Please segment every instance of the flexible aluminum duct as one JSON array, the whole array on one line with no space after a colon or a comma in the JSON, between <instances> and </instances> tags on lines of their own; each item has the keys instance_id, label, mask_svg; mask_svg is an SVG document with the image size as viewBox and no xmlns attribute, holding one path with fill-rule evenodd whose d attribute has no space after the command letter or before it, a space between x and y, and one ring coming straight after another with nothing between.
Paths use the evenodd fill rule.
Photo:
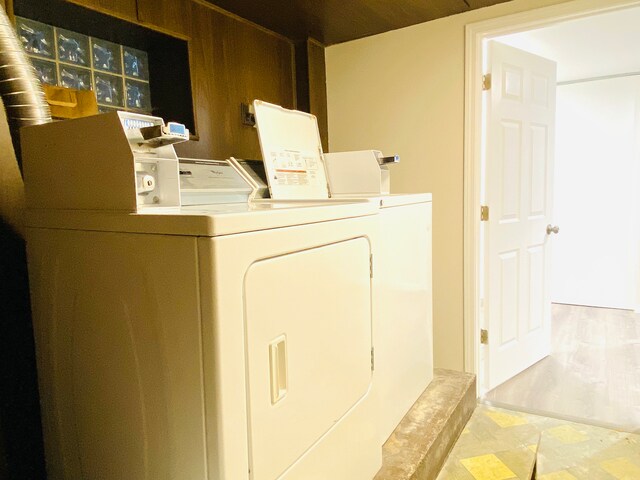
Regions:
<instances>
[{"instance_id":1,"label":"flexible aluminum duct","mask_svg":"<svg viewBox=\"0 0 640 480\"><path fill-rule=\"evenodd\" d=\"M51 121L51 114L40 82L35 71L16 36L14 29L4 9L0 6L0 95L4 103L9 127L15 152L19 164L21 164L19 129L23 126L41 124Z\"/></svg>"}]
</instances>

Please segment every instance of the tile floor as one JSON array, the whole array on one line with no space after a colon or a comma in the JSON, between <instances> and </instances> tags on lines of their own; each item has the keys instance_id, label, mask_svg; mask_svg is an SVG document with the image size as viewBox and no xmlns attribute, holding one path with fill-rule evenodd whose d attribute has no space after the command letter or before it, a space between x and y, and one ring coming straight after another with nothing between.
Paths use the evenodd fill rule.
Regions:
<instances>
[{"instance_id":1,"label":"tile floor","mask_svg":"<svg viewBox=\"0 0 640 480\"><path fill-rule=\"evenodd\" d=\"M497 408L484 405L479 405L452 450L437 480L530 480L533 463L537 456L537 480L640 480L640 435Z\"/></svg>"},{"instance_id":2,"label":"tile floor","mask_svg":"<svg viewBox=\"0 0 640 480\"><path fill-rule=\"evenodd\" d=\"M485 399L496 405L545 415L558 416L572 420L633 432L640 429L640 315L631 311L569 305L553 304L552 309L552 354L486 394Z\"/></svg>"}]
</instances>

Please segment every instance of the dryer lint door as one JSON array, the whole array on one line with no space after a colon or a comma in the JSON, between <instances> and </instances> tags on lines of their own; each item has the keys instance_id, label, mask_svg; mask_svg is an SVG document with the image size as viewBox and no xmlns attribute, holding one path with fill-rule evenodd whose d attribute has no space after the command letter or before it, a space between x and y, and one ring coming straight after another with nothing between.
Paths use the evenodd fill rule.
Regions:
<instances>
[{"instance_id":1,"label":"dryer lint door","mask_svg":"<svg viewBox=\"0 0 640 480\"><path fill-rule=\"evenodd\" d=\"M330 441L331 435L324 435L350 414L350 410L367 395L371 380L371 312L370 245L364 237L345 241L256 262L248 270L245 279L245 312L248 372L250 448L252 479L257 480L271 480L278 478L306 452L320 441Z\"/></svg>"}]
</instances>

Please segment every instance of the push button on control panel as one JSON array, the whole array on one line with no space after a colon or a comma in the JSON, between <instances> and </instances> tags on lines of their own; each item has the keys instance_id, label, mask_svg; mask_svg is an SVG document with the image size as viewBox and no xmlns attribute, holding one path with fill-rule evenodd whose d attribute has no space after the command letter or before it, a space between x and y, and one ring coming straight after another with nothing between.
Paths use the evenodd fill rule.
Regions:
<instances>
[{"instance_id":1,"label":"push button on control panel","mask_svg":"<svg viewBox=\"0 0 640 480\"><path fill-rule=\"evenodd\" d=\"M138 194L148 193L153 191L156 187L156 180L154 176L148 173L144 172L138 172L137 179L138 177L138 183L137 188Z\"/></svg>"}]
</instances>

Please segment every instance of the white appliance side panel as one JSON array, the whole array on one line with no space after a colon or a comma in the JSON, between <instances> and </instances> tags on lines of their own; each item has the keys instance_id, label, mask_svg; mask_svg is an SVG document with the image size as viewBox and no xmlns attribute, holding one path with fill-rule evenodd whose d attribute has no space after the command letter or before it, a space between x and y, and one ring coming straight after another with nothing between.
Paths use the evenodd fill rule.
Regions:
<instances>
[{"instance_id":1,"label":"white appliance side panel","mask_svg":"<svg viewBox=\"0 0 640 480\"><path fill-rule=\"evenodd\" d=\"M115 210L135 212L137 208L135 175L133 155L118 115L114 113L97 115L59 122L53 122L25 127L21 132L26 202L30 209L64 209Z\"/></svg>"},{"instance_id":2,"label":"white appliance side panel","mask_svg":"<svg viewBox=\"0 0 640 480\"><path fill-rule=\"evenodd\" d=\"M433 349L431 251L431 222L432 204L428 202L380 209L380 247L374 255L374 266L376 286L374 297L376 312L374 328L374 339L376 355L375 385L380 398L381 441L385 441L433 378Z\"/></svg>"},{"instance_id":3,"label":"white appliance side panel","mask_svg":"<svg viewBox=\"0 0 640 480\"><path fill-rule=\"evenodd\" d=\"M332 196L347 194L353 195L360 194L365 195L380 194L382 191L382 171L375 153L372 149L367 151L342 152L328 153L324 154L324 160L326 167L330 190Z\"/></svg>"},{"instance_id":4,"label":"white appliance side panel","mask_svg":"<svg viewBox=\"0 0 640 480\"><path fill-rule=\"evenodd\" d=\"M126 478L145 479L206 478L202 361L196 240L192 237L28 229L27 242L43 426L49 478L120 480Z\"/></svg>"},{"instance_id":5,"label":"white appliance side panel","mask_svg":"<svg viewBox=\"0 0 640 480\"><path fill-rule=\"evenodd\" d=\"M248 371L252 469L254 480L271 480L277 478L368 393L371 380L371 304L370 245L365 237L261 261L252 265L245 276L245 312Z\"/></svg>"}]
</instances>

